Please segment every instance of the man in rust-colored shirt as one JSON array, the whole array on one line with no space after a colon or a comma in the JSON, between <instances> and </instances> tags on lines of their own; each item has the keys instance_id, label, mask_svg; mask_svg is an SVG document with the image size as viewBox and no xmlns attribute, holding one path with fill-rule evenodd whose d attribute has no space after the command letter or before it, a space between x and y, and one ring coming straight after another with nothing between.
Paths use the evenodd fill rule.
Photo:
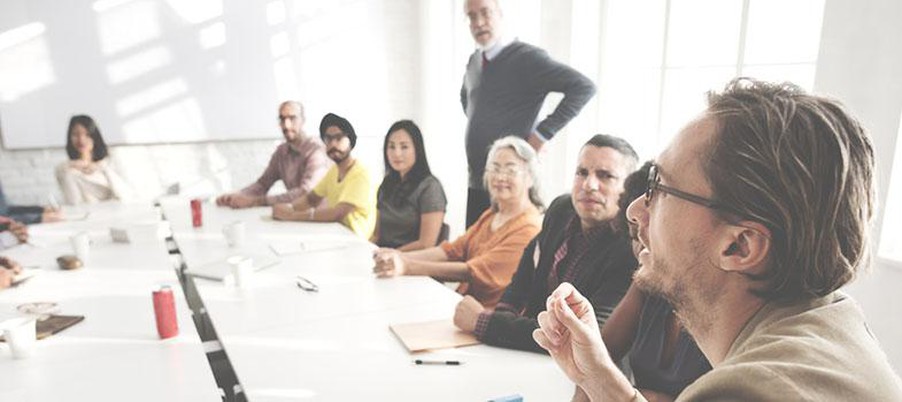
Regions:
<instances>
[{"instance_id":1,"label":"man in rust-colored shirt","mask_svg":"<svg viewBox=\"0 0 902 402\"><path fill-rule=\"evenodd\" d=\"M325 153L324 145L317 138L307 135L303 128L305 118L302 104L295 101L286 101L281 104L279 110L279 120L281 129L286 141L275 150L266 169L257 181L238 192L223 195L217 198L217 204L234 208L243 208L270 205L278 203L287 203L304 196L318 183L332 165ZM282 180L288 192L275 195L266 195L277 180Z\"/></svg>"}]
</instances>

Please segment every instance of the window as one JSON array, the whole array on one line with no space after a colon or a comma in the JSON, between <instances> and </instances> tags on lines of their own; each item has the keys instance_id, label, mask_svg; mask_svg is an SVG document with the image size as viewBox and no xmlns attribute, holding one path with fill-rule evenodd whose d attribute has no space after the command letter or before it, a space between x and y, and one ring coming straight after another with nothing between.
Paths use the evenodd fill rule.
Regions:
<instances>
[{"instance_id":1,"label":"window","mask_svg":"<svg viewBox=\"0 0 902 402\"><path fill-rule=\"evenodd\" d=\"M639 2L613 0L609 2L605 14L606 29L603 35L601 68L597 81L599 85L598 119L601 130L625 137L634 144L642 157L647 158L657 154L686 122L705 108L705 93L710 90L720 90L732 77L745 76L774 81L791 81L808 90L813 86L824 5L824 0L666 0Z\"/></svg>"},{"instance_id":2,"label":"window","mask_svg":"<svg viewBox=\"0 0 902 402\"><path fill-rule=\"evenodd\" d=\"M880 242L878 252L880 257L902 263L902 228L899 224L902 220L902 125L901 123L898 135L897 133L896 147L893 159L894 162L890 178L884 211L882 228L879 240Z\"/></svg>"}]
</instances>

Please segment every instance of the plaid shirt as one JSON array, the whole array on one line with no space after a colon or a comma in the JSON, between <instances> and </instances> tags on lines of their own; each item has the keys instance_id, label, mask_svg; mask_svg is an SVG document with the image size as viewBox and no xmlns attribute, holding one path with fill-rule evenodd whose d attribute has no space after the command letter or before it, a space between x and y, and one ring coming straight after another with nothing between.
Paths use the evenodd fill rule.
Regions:
<instances>
[{"instance_id":1,"label":"plaid shirt","mask_svg":"<svg viewBox=\"0 0 902 402\"><path fill-rule=\"evenodd\" d=\"M584 271L592 268L580 263L590 250L590 245L601 243L606 233L610 230L606 223L583 232L579 218L576 214L568 224L566 238L555 252L552 267L549 275L546 279L548 283L548 289L554 289L564 282L574 283L581 278ZM480 314L474 332L476 336L480 338L484 335L493 311L508 311L521 315L524 313L525 306L519 308L501 301L492 312L486 311Z\"/></svg>"}]
</instances>

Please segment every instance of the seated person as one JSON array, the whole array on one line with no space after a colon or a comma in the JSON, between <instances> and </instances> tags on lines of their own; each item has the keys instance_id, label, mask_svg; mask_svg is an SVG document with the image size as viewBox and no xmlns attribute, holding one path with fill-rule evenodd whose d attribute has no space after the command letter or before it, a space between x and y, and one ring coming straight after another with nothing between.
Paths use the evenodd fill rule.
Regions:
<instances>
[{"instance_id":1,"label":"seated person","mask_svg":"<svg viewBox=\"0 0 902 402\"><path fill-rule=\"evenodd\" d=\"M273 206L273 218L280 220L323 222L339 222L364 239L370 239L375 225L375 202L368 171L364 165L351 156L351 152L356 144L357 137L353 127L347 119L330 113L323 117L320 127L321 138L327 149L327 156L335 162L323 178L311 192L289 204L277 204Z\"/></svg>"},{"instance_id":2,"label":"seated person","mask_svg":"<svg viewBox=\"0 0 902 402\"><path fill-rule=\"evenodd\" d=\"M629 366L633 374L635 386L646 399L656 401L672 401L690 384L712 368L707 359L673 313L673 307L665 300L645 293L632 284L623 299L601 329L602 337L613 361L620 361L628 352ZM630 203L645 192L651 162L647 162L641 169L628 177L624 184L625 192L619 203L620 210L618 222L628 230L636 253L642 248L638 238L636 225L626 219L625 212Z\"/></svg>"},{"instance_id":3,"label":"seated person","mask_svg":"<svg viewBox=\"0 0 902 402\"><path fill-rule=\"evenodd\" d=\"M57 166L56 175L67 204L75 205L115 199L119 200L131 198L131 190L115 171L109 157L107 147L99 130L93 119L86 115L77 115L70 118L66 149L70 160Z\"/></svg>"},{"instance_id":4,"label":"seated person","mask_svg":"<svg viewBox=\"0 0 902 402\"><path fill-rule=\"evenodd\" d=\"M837 100L808 94L789 82L771 83L736 77L722 92L708 92L708 107L680 130L650 168L646 195L631 202L626 216L638 225L640 267L633 276L635 287L666 300L713 367L678 394L677 401L902 401L902 383L867 324L860 306L840 289L867 268L875 200L875 155L870 137L859 121ZM578 388L574 401L646 401L610 358L590 302L569 284L564 282L550 296L534 337ZM804 178L804 186L789 178Z\"/></svg>"},{"instance_id":5,"label":"seated person","mask_svg":"<svg viewBox=\"0 0 902 402\"><path fill-rule=\"evenodd\" d=\"M36 205L10 205L7 200L3 191L2 185L0 185L0 216L4 216L25 224L46 223L54 222L62 220L62 216L60 212L56 207L48 206L44 207Z\"/></svg>"},{"instance_id":6,"label":"seated person","mask_svg":"<svg viewBox=\"0 0 902 402\"><path fill-rule=\"evenodd\" d=\"M11 247L18 244L27 242L29 236L27 226L21 223L4 216L0 216L0 250Z\"/></svg>"},{"instance_id":7,"label":"seated person","mask_svg":"<svg viewBox=\"0 0 902 402\"><path fill-rule=\"evenodd\" d=\"M0 289L4 289L10 287L15 276L17 274L21 272L21 266L15 261L4 256L0 256Z\"/></svg>"},{"instance_id":8,"label":"seated person","mask_svg":"<svg viewBox=\"0 0 902 402\"><path fill-rule=\"evenodd\" d=\"M517 271L493 312L470 297L464 297L457 306L453 322L461 329L473 333L484 343L504 347L539 352L545 352L532 338L532 333L538 326L536 315L544 310L547 297L561 282L570 282L588 294L597 311L596 318L601 326L625 293L637 264L629 243L628 232L615 224L619 209L617 201L622 198L624 178L636 167L638 157L633 149L624 139L606 135L595 135L580 150L571 193L560 196L553 202L546 212L541 232L533 239L522 253ZM645 190L643 186L634 196Z\"/></svg>"},{"instance_id":9,"label":"seated person","mask_svg":"<svg viewBox=\"0 0 902 402\"><path fill-rule=\"evenodd\" d=\"M540 210L542 206L537 186L538 182L537 157L532 147L522 139L513 136L509 136L495 141L489 151L484 181L491 199L491 205L474 224L469 227L464 235L452 242L443 242L440 246L415 251L403 252L393 249L378 249L374 254L375 265L374 270L378 277L391 277L401 275L428 275L439 280L461 282L457 290L460 294L473 296L479 303L493 308L510 282L516 268L516 262L526 245L540 230Z\"/></svg>"},{"instance_id":10,"label":"seated person","mask_svg":"<svg viewBox=\"0 0 902 402\"><path fill-rule=\"evenodd\" d=\"M234 208L242 208L271 205L279 203L289 203L308 194L312 187L322 179L331 164L325 153L325 148L323 144L307 134L304 129L305 117L303 105L296 101L285 101L279 107L279 124L286 141L274 151L267 167L257 181L237 192L223 195L217 198L217 204ZM288 190L284 194L267 195L271 187L280 179Z\"/></svg>"},{"instance_id":11,"label":"seated person","mask_svg":"<svg viewBox=\"0 0 902 402\"><path fill-rule=\"evenodd\" d=\"M435 246L441 232L447 203L443 188L438 179L431 174L425 151L423 137L418 126L410 120L402 120L393 124L385 137L383 154L385 163L385 176L377 194L377 213L376 230L371 241L381 247L395 248L401 251L411 251Z\"/></svg>"}]
</instances>

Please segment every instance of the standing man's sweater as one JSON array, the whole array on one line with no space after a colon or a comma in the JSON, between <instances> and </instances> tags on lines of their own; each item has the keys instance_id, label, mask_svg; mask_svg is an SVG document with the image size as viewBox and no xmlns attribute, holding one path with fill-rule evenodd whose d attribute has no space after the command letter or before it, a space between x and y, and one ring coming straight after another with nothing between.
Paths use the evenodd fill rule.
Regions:
<instances>
[{"instance_id":1,"label":"standing man's sweater","mask_svg":"<svg viewBox=\"0 0 902 402\"><path fill-rule=\"evenodd\" d=\"M481 189L487 154L490 145L496 140L508 135L516 135L525 139L534 131L546 139L550 139L579 112L595 93L595 87L591 80L572 68L550 58L546 52L538 47L515 40L483 66L482 50L477 50L470 56L460 95L461 103L468 120L465 139L469 170L469 188ZM551 92L563 93L564 97L552 113L539 122L538 115L546 96Z\"/></svg>"}]
</instances>

